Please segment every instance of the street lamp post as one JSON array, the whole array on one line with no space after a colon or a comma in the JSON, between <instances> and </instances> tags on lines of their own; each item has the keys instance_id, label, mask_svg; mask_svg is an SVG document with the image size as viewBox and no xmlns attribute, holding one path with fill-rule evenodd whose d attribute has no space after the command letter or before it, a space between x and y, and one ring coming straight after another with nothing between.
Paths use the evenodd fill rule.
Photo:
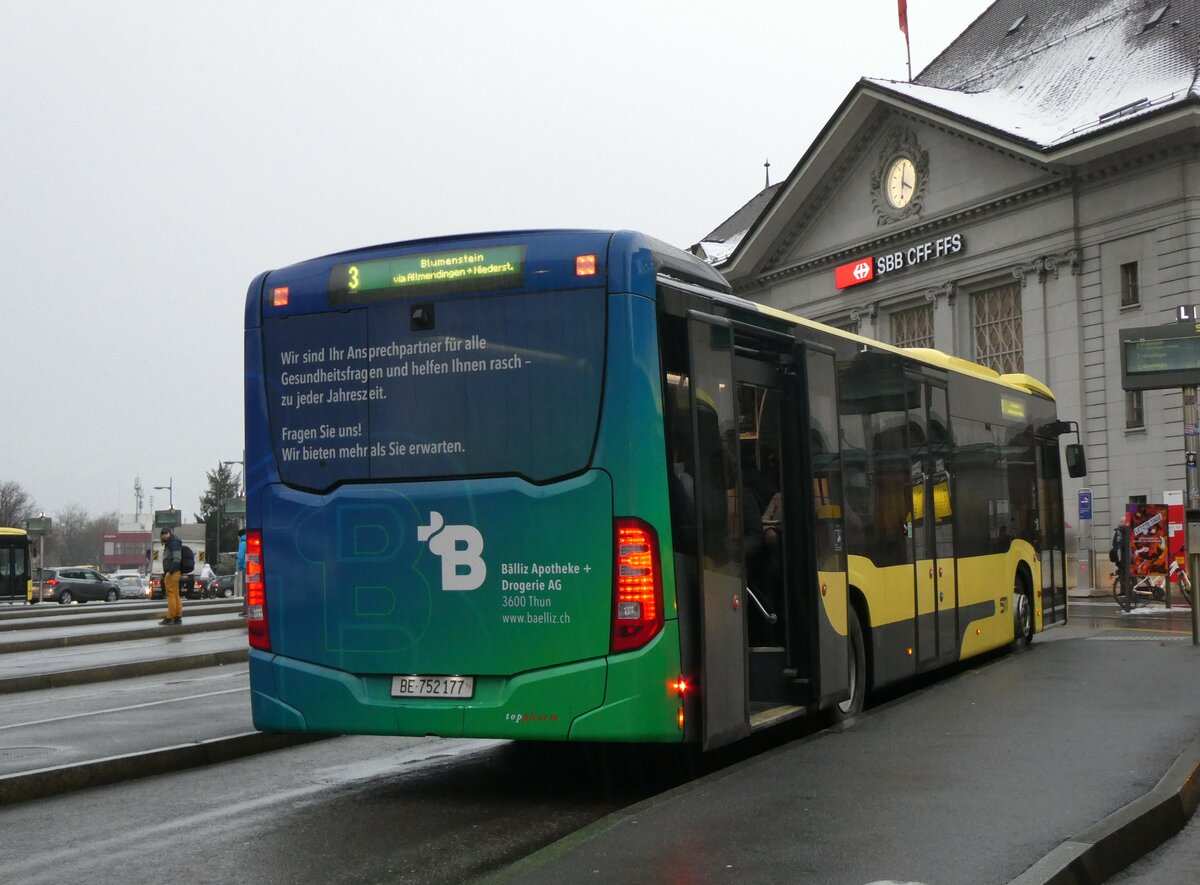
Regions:
<instances>
[{"instance_id":1,"label":"street lamp post","mask_svg":"<svg viewBox=\"0 0 1200 885\"><path fill-rule=\"evenodd\" d=\"M241 470L239 478L239 483L238 490L239 496L244 493L244 479L245 467L244 460L225 460L221 461L222 466L227 466L236 464L240 466Z\"/></svg>"},{"instance_id":2,"label":"street lamp post","mask_svg":"<svg viewBox=\"0 0 1200 885\"><path fill-rule=\"evenodd\" d=\"M169 484L165 486L155 486L155 490L167 490L169 494L169 509L173 511L173 476L169 480Z\"/></svg>"}]
</instances>

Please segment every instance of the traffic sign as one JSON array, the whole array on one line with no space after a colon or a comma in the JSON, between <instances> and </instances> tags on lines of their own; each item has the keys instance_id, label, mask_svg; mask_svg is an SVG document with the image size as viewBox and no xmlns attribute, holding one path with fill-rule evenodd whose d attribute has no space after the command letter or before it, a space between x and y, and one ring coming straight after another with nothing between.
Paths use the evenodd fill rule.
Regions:
<instances>
[{"instance_id":1,"label":"traffic sign","mask_svg":"<svg viewBox=\"0 0 1200 885\"><path fill-rule=\"evenodd\" d=\"M1092 489L1081 489L1078 494L1078 508L1080 520L1092 520Z\"/></svg>"}]
</instances>

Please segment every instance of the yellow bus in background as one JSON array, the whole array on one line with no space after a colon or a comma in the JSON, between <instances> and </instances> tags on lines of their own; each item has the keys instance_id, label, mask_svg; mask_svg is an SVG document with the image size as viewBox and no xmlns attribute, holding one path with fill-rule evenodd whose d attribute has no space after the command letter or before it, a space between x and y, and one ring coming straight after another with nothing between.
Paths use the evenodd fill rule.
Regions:
<instances>
[{"instance_id":1,"label":"yellow bus in background","mask_svg":"<svg viewBox=\"0 0 1200 885\"><path fill-rule=\"evenodd\" d=\"M0 601L6 601L10 603L17 601L29 602L32 598L32 573L31 556L28 533L23 529L0 527Z\"/></svg>"}]
</instances>

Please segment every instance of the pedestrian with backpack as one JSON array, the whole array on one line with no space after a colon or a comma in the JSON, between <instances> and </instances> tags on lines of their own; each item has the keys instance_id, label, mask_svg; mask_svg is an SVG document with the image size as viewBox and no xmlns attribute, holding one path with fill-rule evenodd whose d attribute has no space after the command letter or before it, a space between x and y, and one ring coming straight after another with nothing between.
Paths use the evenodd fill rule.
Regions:
<instances>
[{"instance_id":1,"label":"pedestrian with backpack","mask_svg":"<svg viewBox=\"0 0 1200 885\"><path fill-rule=\"evenodd\" d=\"M158 623L162 626L182 624L182 604L180 596L180 586L183 554L181 541L176 537L170 528L165 527L160 530L160 538L162 542L163 585L167 602L167 615Z\"/></svg>"}]
</instances>

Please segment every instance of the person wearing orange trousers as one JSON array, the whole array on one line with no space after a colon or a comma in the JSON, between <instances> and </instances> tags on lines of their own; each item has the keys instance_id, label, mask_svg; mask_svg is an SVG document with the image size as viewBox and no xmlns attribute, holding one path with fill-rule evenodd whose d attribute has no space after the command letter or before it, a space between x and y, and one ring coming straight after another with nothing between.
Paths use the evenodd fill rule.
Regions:
<instances>
[{"instance_id":1,"label":"person wearing orange trousers","mask_svg":"<svg viewBox=\"0 0 1200 885\"><path fill-rule=\"evenodd\" d=\"M160 533L162 544L163 576L162 581L168 606L166 617L159 622L161 626L182 624L182 605L180 594L182 551L181 541L174 535L171 529L163 527Z\"/></svg>"}]
</instances>

